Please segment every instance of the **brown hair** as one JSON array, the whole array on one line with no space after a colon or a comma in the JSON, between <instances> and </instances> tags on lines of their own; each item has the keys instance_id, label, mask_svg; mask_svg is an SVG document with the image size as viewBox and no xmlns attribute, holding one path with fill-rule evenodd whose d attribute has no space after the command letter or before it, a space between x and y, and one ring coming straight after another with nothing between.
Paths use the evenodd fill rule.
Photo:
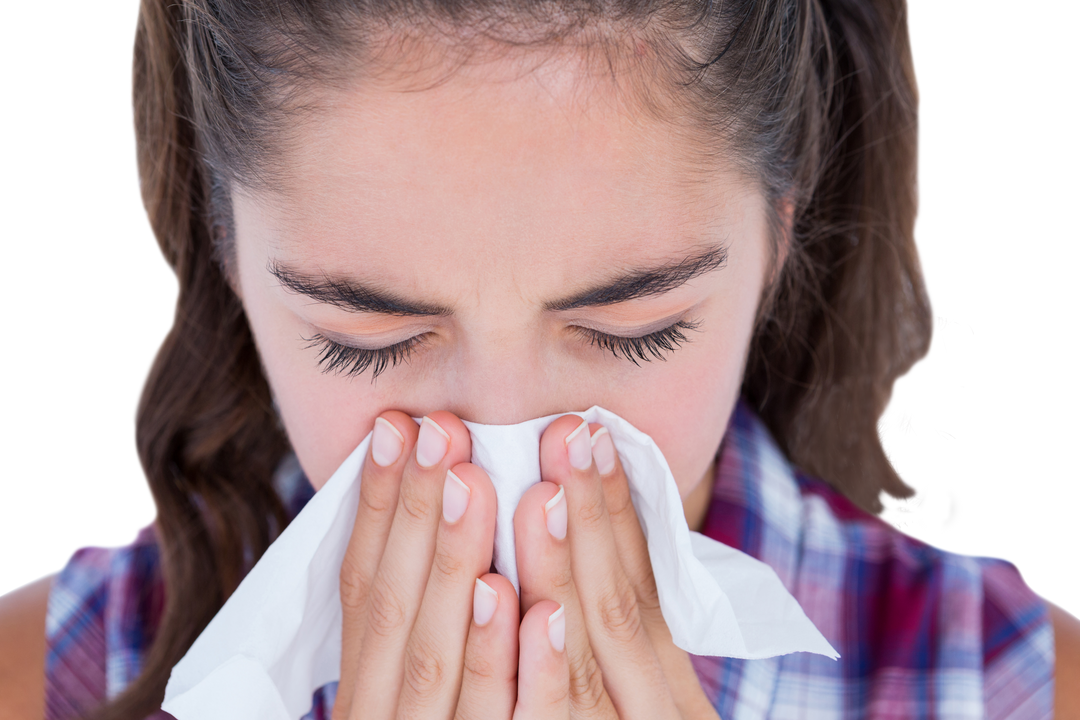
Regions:
<instances>
[{"instance_id":1,"label":"brown hair","mask_svg":"<svg viewBox=\"0 0 1080 720\"><path fill-rule=\"evenodd\" d=\"M175 321L147 381L137 414L138 450L158 508L157 528L166 582L166 611L140 679L99 715L104 718L141 718L158 708L171 669L288 520L270 479L287 446L242 308L227 282L228 188L231 182L267 182L274 176L273 139L306 108L302 90L313 82L334 82L334 68L353 67L380 21L383 28L434 27L490 38L531 36L530 44L551 44L590 32L615 44L633 34L650 37L684 79L678 86L703 127L724 138L756 176L780 219L790 209L786 262L761 307L742 389L794 463L832 483L865 510L880 511L880 492L910 496L882 450L876 426L896 379L928 350L931 320L914 241L917 100L903 0L675 0L557 0L511 3L504 0L297 0L142 0L135 46L134 93L138 155L143 197L157 240L180 282Z\"/></svg>"}]
</instances>

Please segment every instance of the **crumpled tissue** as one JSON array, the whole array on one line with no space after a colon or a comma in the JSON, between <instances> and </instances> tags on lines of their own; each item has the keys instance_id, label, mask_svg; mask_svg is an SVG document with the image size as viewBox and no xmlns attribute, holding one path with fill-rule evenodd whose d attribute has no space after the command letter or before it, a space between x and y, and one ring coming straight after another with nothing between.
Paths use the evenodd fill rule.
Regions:
<instances>
[{"instance_id":1,"label":"crumpled tissue","mask_svg":"<svg viewBox=\"0 0 1080 720\"><path fill-rule=\"evenodd\" d=\"M339 597L339 572L356 515L362 465L372 437L368 435L266 552L172 671L162 708L181 720L297 720L310 710L314 690L339 678L342 613ZM693 654L758 659L804 650L837 659L838 654L810 621L770 567L741 552L688 529L677 485L663 456L651 438L611 412L596 406L575 415L608 428L628 478L632 499L647 540L662 612L676 646ZM498 497L494 560L497 570L518 586L512 516L525 490L540 480L539 443L543 431L559 414L510 425L497 426L465 422L472 439L472 462L489 473Z\"/></svg>"}]
</instances>

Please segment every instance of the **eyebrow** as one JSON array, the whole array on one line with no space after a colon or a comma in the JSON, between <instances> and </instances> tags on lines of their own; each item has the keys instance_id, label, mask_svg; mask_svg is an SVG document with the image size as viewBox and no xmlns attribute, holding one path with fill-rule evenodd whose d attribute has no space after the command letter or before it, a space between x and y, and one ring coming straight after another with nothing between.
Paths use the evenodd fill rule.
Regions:
<instances>
[{"instance_id":1,"label":"eyebrow","mask_svg":"<svg viewBox=\"0 0 1080 720\"><path fill-rule=\"evenodd\" d=\"M613 280L566 298L545 303L544 310L557 312L590 307L608 306L632 300L664 294L680 287L699 277L724 267L728 258L727 247L717 246L675 262L654 267L629 270ZM287 291L306 296L316 301L356 313L374 313L396 316L449 316L453 310L444 306L409 301L383 290L359 284L354 281L325 274L318 277L304 274L272 260L267 269Z\"/></svg>"}]
</instances>

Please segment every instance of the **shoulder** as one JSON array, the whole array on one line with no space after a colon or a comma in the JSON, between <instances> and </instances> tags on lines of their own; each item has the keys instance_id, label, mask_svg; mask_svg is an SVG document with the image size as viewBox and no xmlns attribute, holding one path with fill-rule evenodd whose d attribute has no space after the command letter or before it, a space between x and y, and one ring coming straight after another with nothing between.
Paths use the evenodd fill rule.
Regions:
<instances>
[{"instance_id":1,"label":"shoulder","mask_svg":"<svg viewBox=\"0 0 1080 720\"><path fill-rule=\"evenodd\" d=\"M36 718L44 715L44 677L46 648L45 623L49 593L54 577L48 577L0 597L0 718Z\"/></svg>"},{"instance_id":2,"label":"shoulder","mask_svg":"<svg viewBox=\"0 0 1080 720\"><path fill-rule=\"evenodd\" d=\"M164 602L164 588L155 533L151 527L143 530L132 544L116 548L83 548L76 552L54 580L49 594L45 620L45 698L51 717L81 717L121 691L137 677L159 624Z\"/></svg>"},{"instance_id":3,"label":"shoulder","mask_svg":"<svg viewBox=\"0 0 1080 720\"><path fill-rule=\"evenodd\" d=\"M878 517L862 510L831 485L794 467L753 412L738 406L721 447L712 503L702 532L771 565L807 615L841 655L841 662L791 662L782 671L794 687L804 687L810 676L866 698L867 704L882 703L893 715L919 717L929 709L943 716L997 718L1045 718L1053 712L1055 667L1054 628L1049 605L1029 588L1016 568L1006 561L949 553L907 535Z\"/></svg>"},{"instance_id":4,"label":"shoulder","mask_svg":"<svg viewBox=\"0 0 1080 720\"><path fill-rule=\"evenodd\" d=\"M832 601L841 609L834 623L842 639L838 651L856 664L863 676L882 692L901 691L900 685L920 685L927 690L946 684L973 706L981 705L986 718L1047 718L1052 711L1055 673L1054 640L1055 621L1050 606L1029 587L1015 566L1003 560L947 552L907 535L876 516L866 513L824 482L799 473L798 482L806 506L801 576L812 585L831 588ZM902 675L904 682L892 687Z\"/></svg>"},{"instance_id":5,"label":"shoulder","mask_svg":"<svg viewBox=\"0 0 1080 720\"><path fill-rule=\"evenodd\" d=\"M1080 718L1080 621L1054 605L1049 604L1053 624L1055 643L1056 678L1055 687L1055 715L1066 720L1073 718Z\"/></svg>"}]
</instances>

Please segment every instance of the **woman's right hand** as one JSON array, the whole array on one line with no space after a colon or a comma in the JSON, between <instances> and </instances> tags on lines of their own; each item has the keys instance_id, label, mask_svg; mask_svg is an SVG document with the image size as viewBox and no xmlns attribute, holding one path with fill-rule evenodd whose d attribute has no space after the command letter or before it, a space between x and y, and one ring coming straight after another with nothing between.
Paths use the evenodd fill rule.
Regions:
<instances>
[{"instance_id":1,"label":"woman's right hand","mask_svg":"<svg viewBox=\"0 0 1080 720\"><path fill-rule=\"evenodd\" d=\"M362 471L359 508L340 576L343 625L341 676L333 712L333 720L405 717L442 718L543 718L568 716L568 669L561 638L549 638L548 618L560 607L552 601L537 602L520 621L518 598L509 580L491 572L497 499L489 477L471 462L470 432L452 412L435 412L419 425L403 412L387 411L377 419L371 445ZM530 679L518 686L519 661L521 677ZM558 634L562 623L554 623L551 628Z\"/></svg>"}]
</instances>

